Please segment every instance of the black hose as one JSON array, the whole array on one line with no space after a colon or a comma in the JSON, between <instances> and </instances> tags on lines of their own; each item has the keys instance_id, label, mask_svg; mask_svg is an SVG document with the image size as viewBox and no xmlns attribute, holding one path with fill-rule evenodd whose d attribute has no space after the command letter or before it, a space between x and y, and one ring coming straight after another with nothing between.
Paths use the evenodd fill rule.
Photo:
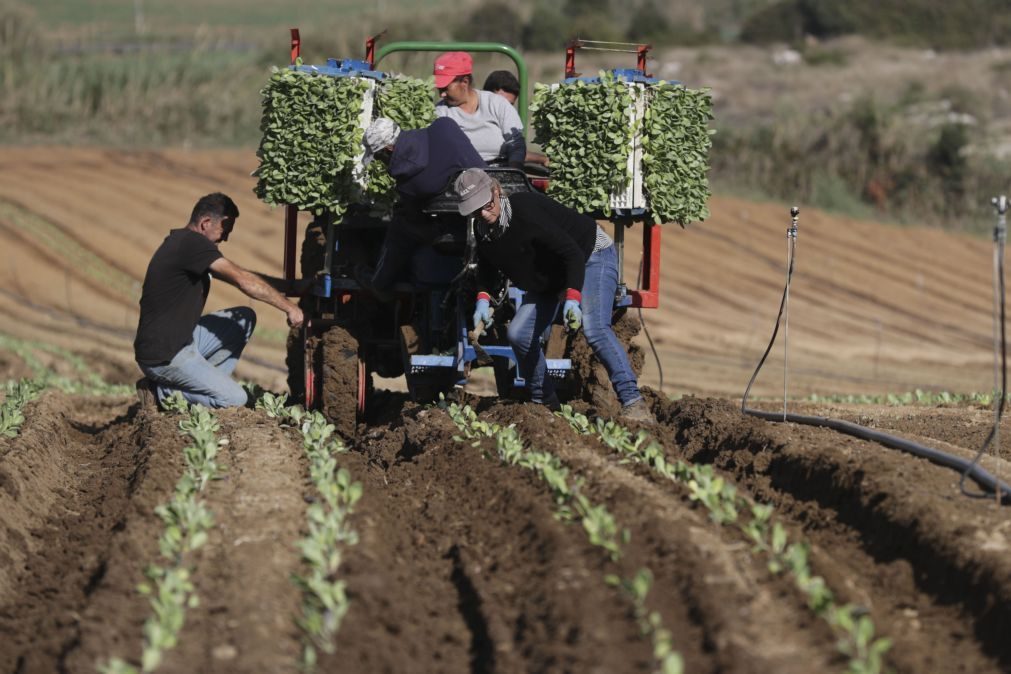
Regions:
<instances>
[{"instance_id":1,"label":"black hose","mask_svg":"<svg viewBox=\"0 0 1011 674\"><path fill-rule=\"evenodd\" d=\"M656 363L659 375L659 390L662 394L664 386L664 378L662 366L655 346L644 318L641 307L637 307L638 315L642 328L646 336L652 353ZM637 275L636 287L640 287L643 268L643 260L640 256L640 263Z\"/></svg>"},{"instance_id":2,"label":"black hose","mask_svg":"<svg viewBox=\"0 0 1011 674\"><path fill-rule=\"evenodd\" d=\"M775 325L770 341L755 370L747 386L742 400L741 407L742 413L746 414L753 411L758 411L745 407L752 387L758 375L774 345L788 295L788 291L794 268L794 257L792 253L792 240L791 242L791 253L787 273L787 277ZM780 415L781 420L785 420L787 414Z\"/></svg>"},{"instance_id":3,"label":"black hose","mask_svg":"<svg viewBox=\"0 0 1011 674\"><path fill-rule=\"evenodd\" d=\"M1011 487L1000 481L987 471L972 461L919 444L909 440L846 421L823 417L799 415L790 413L786 415L786 420L795 423L832 429L856 437L878 443L887 447L898 449L929 460L935 464L963 471L963 479L970 477L983 488L995 493L998 489L1003 496L1002 501L1011 498ZM783 421L783 414L779 412L769 412L747 408L744 413L771 421Z\"/></svg>"},{"instance_id":4,"label":"black hose","mask_svg":"<svg viewBox=\"0 0 1011 674\"><path fill-rule=\"evenodd\" d=\"M794 267L794 257L791 250L786 282L774 330L770 341L749 382L742 400L741 410L744 414L775 422L790 422L818 427L823 427L900 450L928 460L936 464L962 471L961 492L966 493L962 484L967 476L982 488L1002 495L1002 502L1011 499L1011 488L978 465L978 460L993 437L994 429L974 460L970 461L912 441L850 422L831 418L764 411L747 407L746 403L752 386L774 345L785 304ZM1001 274L1001 333L1003 339L1003 274ZM1004 398L1002 385L1001 398Z\"/></svg>"}]
</instances>

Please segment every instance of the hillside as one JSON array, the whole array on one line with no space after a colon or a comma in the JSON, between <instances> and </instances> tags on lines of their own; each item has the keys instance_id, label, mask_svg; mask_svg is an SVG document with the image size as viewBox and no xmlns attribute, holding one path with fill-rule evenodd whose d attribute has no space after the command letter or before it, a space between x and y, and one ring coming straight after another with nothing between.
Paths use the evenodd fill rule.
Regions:
<instances>
[{"instance_id":1,"label":"hillside","mask_svg":"<svg viewBox=\"0 0 1011 674\"><path fill-rule=\"evenodd\" d=\"M57 344L90 357L111 380L133 382L132 344L140 285L148 259L169 228L182 226L194 201L204 193L221 189L234 197L242 213L234 236L222 249L238 263L266 273L280 274L282 215L259 202L252 193L255 158L250 152L172 150L145 152L55 148L6 148L0 151L0 239L5 258L0 277L0 333ZM958 391L988 390L992 384L990 245L988 240L931 229L901 228L827 215L802 205L797 263L790 304L790 395L901 392L917 388ZM785 274L788 205L715 197L710 221L683 230L675 226L664 228L660 309L643 312L663 365L665 394L740 395L771 334ZM258 331L238 373L273 389L282 389L285 327L280 313L260 304ZM769 360L754 392L762 396L782 395L782 340ZM216 282L207 310L247 303L238 291ZM636 233L629 233L625 276L633 284L639 256ZM658 370L648 355L643 383L658 386Z\"/></svg>"}]
</instances>

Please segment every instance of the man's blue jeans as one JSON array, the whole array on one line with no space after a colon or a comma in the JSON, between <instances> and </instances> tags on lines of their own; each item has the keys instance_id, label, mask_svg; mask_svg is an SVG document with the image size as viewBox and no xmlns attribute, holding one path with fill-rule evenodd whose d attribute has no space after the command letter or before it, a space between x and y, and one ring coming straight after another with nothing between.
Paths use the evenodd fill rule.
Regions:
<instances>
[{"instance_id":1,"label":"man's blue jeans","mask_svg":"<svg viewBox=\"0 0 1011 674\"><path fill-rule=\"evenodd\" d=\"M194 330L192 341L177 353L168 364L153 366L140 365L141 370L156 386L159 402L177 390L191 403L213 408L244 406L247 400L247 393L231 376L245 347L253 333L256 321L255 311L248 307L234 307L202 316Z\"/></svg>"},{"instance_id":2,"label":"man's blue jeans","mask_svg":"<svg viewBox=\"0 0 1011 674\"><path fill-rule=\"evenodd\" d=\"M592 254L586 263L581 305L584 335L595 355L605 367L617 397L623 406L634 403L641 398L636 379L626 352L610 325L618 279L617 255L613 245ZM524 301L508 328L508 339L517 357L519 373L525 378L533 401L543 402L551 398L556 389L547 374L546 362L541 345L541 339L553 321L559 307L558 294L526 293Z\"/></svg>"}]
</instances>

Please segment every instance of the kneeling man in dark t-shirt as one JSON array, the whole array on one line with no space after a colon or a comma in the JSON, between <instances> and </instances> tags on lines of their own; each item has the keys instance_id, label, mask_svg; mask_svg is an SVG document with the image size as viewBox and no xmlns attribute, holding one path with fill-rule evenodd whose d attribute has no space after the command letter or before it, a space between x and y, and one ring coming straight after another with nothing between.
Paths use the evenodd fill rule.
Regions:
<instances>
[{"instance_id":1,"label":"kneeling man in dark t-shirt","mask_svg":"<svg viewBox=\"0 0 1011 674\"><path fill-rule=\"evenodd\" d=\"M211 275L237 287L250 297L267 303L285 312L289 326L298 328L303 322L303 312L280 291L295 291L296 282L268 277L245 270L224 257L216 245L228 239L239 213L233 201L221 192L202 197L196 204L186 227L172 230L152 257L145 276L140 304L140 316L135 343L135 359L146 377L137 383L141 402L153 402L153 395L160 401L177 390L190 402L216 408L245 405L247 393L231 376L255 326L256 314L250 307L239 306L201 316L209 290Z\"/></svg>"}]
</instances>

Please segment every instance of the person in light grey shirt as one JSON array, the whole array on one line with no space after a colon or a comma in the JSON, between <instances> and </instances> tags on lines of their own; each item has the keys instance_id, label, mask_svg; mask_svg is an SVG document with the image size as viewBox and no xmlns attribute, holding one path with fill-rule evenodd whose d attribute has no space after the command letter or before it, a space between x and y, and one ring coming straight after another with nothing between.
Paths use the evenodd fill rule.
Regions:
<instances>
[{"instance_id":1,"label":"person in light grey shirt","mask_svg":"<svg viewBox=\"0 0 1011 674\"><path fill-rule=\"evenodd\" d=\"M527 153L522 123L516 110L502 97L492 93L475 89L473 85L473 64L471 56L465 52L450 52L437 57L434 68L435 82L440 100L436 107L437 116L450 118L460 126L482 158L489 163L504 163L514 167L522 168Z\"/></svg>"}]
</instances>

